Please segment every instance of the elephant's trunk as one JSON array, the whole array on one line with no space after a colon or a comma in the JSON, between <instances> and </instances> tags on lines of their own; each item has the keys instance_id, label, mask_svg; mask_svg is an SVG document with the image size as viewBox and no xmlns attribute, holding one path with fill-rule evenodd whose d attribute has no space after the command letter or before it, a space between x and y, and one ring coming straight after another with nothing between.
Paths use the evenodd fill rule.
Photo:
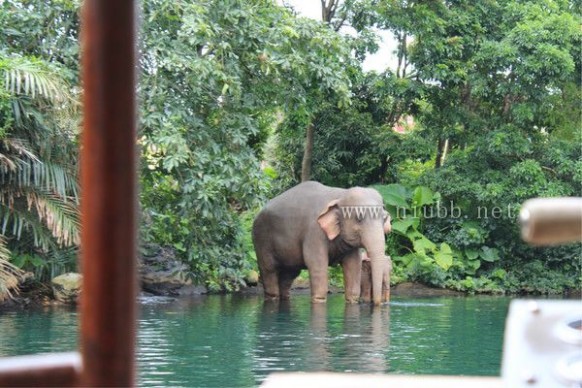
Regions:
<instances>
[{"instance_id":1,"label":"elephant's trunk","mask_svg":"<svg viewBox=\"0 0 582 388\"><path fill-rule=\"evenodd\" d=\"M371 231L363 241L363 244L367 252L370 259L372 279L372 297L374 305L380 305L382 302L382 285L385 256L385 243L384 234L382 228L377 228L377 230Z\"/></svg>"}]
</instances>

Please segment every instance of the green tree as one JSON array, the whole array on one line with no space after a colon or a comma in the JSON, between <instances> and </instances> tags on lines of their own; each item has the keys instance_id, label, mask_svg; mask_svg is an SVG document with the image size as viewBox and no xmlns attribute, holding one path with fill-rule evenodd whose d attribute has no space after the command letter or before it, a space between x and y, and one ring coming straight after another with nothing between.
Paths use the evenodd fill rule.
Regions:
<instances>
[{"instance_id":1,"label":"green tree","mask_svg":"<svg viewBox=\"0 0 582 388\"><path fill-rule=\"evenodd\" d=\"M34 271L41 278L52 276L76 266L75 252L69 250L78 243L79 227L77 209L78 198L76 137L78 125L77 98L76 89L70 86L76 82L77 57L78 3L71 1L5 1L0 4L0 32L5 38L0 44L0 178L2 185L0 192L0 255L6 265L8 259L14 264Z\"/></svg>"},{"instance_id":2,"label":"green tree","mask_svg":"<svg viewBox=\"0 0 582 388\"><path fill-rule=\"evenodd\" d=\"M70 100L69 88L60 73L58 68L42 61L10 55L0 55L0 72L4 81L0 93L0 179L2 186L0 193L0 211L2 252L12 251L12 255L34 254L50 261L61 246L73 246L78 244L79 225L77 210L78 189L76 180L75 151L73 147L75 135L75 126L70 127L74 122L74 110ZM47 263L43 259L38 268Z\"/></svg>"},{"instance_id":3,"label":"green tree","mask_svg":"<svg viewBox=\"0 0 582 388\"><path fill-rule=\"evenodd\" d=\"M342 70L342 61L348 51L339 35L315 21L294 17L289 11L266 0L250 1L200 1L196 2L157 0L144 3L141 51L141 142L144 156L142 180L142 201L146 214L144 231L146 239L173 245L191 266L193 272L213 288L235 288L240 283L245 264L243 258L240 212L261 203L268 191L268 177L260 170L259 161L265 140L281 116L292 110L301 111L304 116L308 115L312 95L332 92L348 96L348 90Z\"/></svg>"},{"instance_id":4,"label":"green tree","mask_svg":"<svg viewBox=\"0 0 582 388\"><path fill-rule=\"evenodd\" d=\"M410 105L419 93L408 80L399 78L389 71L379 74L374 72L364 73L360 68L354 67L350 72L352 97L351 104L338 106L335 99L322 101L313 115L313 123L316 129L313 143L312 178L328 185L346 187L357 185L369 185L374 183L393 182L397 180L399 166L408 161L426 161L432 154L426 143L421 137L408 134L404 135L393 131L393 126L408 109ZM303 128L305 122L296 122L298 116L288 116L278 130L277 171L281 172L284 188L296 183L300 180L301 165L303 150L303 140L296 128Z\"/></svg>"},{"instance_id":5,"label":"green tree","mask_svg":"<svg viewBox=\"0 0 582 388\"><path fill-rule=\"evenodd\" d=\"M303 19L297 19L298 25L310 25L309 29L298 29L297 38L293 44L295 50L303 58L303 62L292 66L290 75L292 82L291 86L298 92L287 106L288 118L293 125L299 125L294 131L303 129L305 134L301 167L301 181L311 180L314 143L314 138L317 131L317 114L322 111L322 105L329 106L330 99L339 107L349 105L350 88L349 69L353 64L349 49L348 41L336 31L340 28L341 24L335 25L333 29L328 28L338 6L337 2L331 1L327 4L322 4L322 17L325 24L316 23ZM315 35L319 39L312 39Z\"/></svg>"},{"instance_id":6,"label":"green tree","mask_svg":"<svg viewBox=\"0 0 582 388\"><path fill-rule=\"evenodd\" d=\"M320 100L312 99L310 119L300 115L286 116L278 135L279 146L276 157L285 187L310 177L328 184L342 186L359 185L396 180L397 165L406 160L415 160L419 157L424 159L425 147L416 152L414 144L423 139L415 136L399 136L392 131L392 127L407 114L416 113L418 102L423 93L423 84L411 78L411 74L406 72L405 66L396 73L388 69L381 74L362 71L361 64L366 55L377 51L378 45L374 27L385 27L387 22L383 18L383 9L380 3L368 0L322 1L322 20L333 29L340 32L347 30L346 38L356 58L344 69L350 81L351 104L341 104L335 95L325 95ZM306 142L300 142L298 128L307 128ZM405 149L413 153L407 155ZM305 169L312 164L312 169Z\"/></svg>"},{"instance_id":7,"label":"green tree","mask_svg":"<svg viewBox=\"0 0 582 388\"><path fill-rule=\"evenodd\" d=\"M404 54L417 81L423 84L424 94L416 118L422 126L422 134L434 144L434 170L426 172L417 182L428 186L442 194L444 202L454 201L468 218L435 220L426 224L426 234L434 241L445 241L455 248L455 262L448 276L459 279L474 273L472 263L476 258L482 262L481 273L490 274L500 267L510 272L499 279L507 288L522 289L528 280L511 271L539 257L546 271L559 271L565 276L549 291L576 286L575 273L580 271L576 246L559 250L529 248L520 241L516 219L520 204L530 197L578 195L582 191L580 141L580 93L580 16L566 1L456 2L406 2L387 3L384 12L387 26L409 37L410 42ZM492 217L491 212L495 207L503 211L498 217Z\"/></svg>"}]
</instances>

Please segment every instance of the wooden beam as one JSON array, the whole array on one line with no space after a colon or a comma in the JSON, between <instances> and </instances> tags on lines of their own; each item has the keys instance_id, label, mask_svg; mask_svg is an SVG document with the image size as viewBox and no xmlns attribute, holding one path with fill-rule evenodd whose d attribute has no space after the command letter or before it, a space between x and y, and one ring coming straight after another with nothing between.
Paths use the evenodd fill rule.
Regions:
<instances>
[{"instance_id":1,"label":"wooden beam","mask_svg":"<svg viewBox=\"0 0 582 388\"><path fill-rule=\"evenodd\" d=\"M0 387L70 387L78 385L81 368L81 358L78 352L68 353L38 355L11 357L0 361Z\"/></svg>"},{"instance_id":2,"label":"wooden beam","mask_svg":"<svg viewBox=\"0 0 582 388\"><path fill-rule=\"evenodd\" d=\"M81 376L80 386L135 386L135 366L134 355L136 310L135 303L137 286L136 275L136 113L135 101L136 31L135 2L126 0L84 0L82 11L81 50L84 111L81 156L81 218L82 222L81 245L81 263L84 276L81 303L81 348L84 367Z\"/></svg>"}]
</instances>

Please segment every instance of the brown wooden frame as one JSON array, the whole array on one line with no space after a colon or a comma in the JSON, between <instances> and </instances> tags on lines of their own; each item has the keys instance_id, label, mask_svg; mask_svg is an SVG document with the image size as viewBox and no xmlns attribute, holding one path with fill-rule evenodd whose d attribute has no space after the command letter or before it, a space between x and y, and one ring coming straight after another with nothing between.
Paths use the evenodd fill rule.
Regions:
<instances>
[{"instance_id":1,"label":"brown wooden frame","mask_svg":"<svg viewBox=\"0 0 582 388\"><path fill-rule=\"evenodd\" d=\"M81 319L80 352L16 357L0 360L0 386L134 386L135 382L136 262L136 114L135 98L136 58L136 21L135 2L130 0L84 0L82 9L81 32L83 98L84 108L81 154L81 224L81 266L83 273L83 290L81 300Z\"/></svg>"}]
</instances>

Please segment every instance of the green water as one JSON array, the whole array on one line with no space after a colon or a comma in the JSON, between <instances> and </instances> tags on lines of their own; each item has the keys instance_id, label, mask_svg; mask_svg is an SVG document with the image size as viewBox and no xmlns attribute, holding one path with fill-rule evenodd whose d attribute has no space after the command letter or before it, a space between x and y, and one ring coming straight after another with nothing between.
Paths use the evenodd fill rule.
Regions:
<instances>
[{"instance_id":1,"label":"green water","mask_svg":"<svg viewBox=\"0 0 582 388\"><path fill-rule=\"evenodd\" d=\"M346 306L341 295L332 295L326 305L311 305L309 296L296 296L287 304L266 304L258 296L212 296L184 301L173 301L163 298L145 298L140 300L140 312L138 348L139 385L146 387L211 387L256 386L270 373L276 371L322 371L421 374L469 375L499 375L504 324L509 303L507 298L484 297L411 299L394 297L390 305L375 309L365 305ZM0 313L0 356L6 356L58 351L76 350L78 313L73 309L51 308L43 311L9 311Z\"/></svg>"}]
</instances>

